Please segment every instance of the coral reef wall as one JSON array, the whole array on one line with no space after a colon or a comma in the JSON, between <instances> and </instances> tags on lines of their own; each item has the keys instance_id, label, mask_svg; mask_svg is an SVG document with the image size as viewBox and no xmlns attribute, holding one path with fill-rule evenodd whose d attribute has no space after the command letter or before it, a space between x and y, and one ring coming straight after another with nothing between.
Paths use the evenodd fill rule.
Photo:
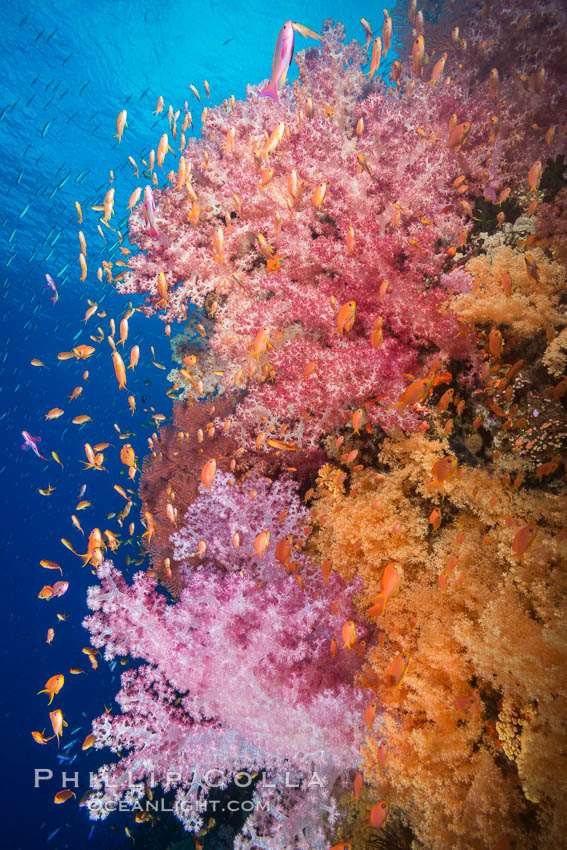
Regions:
<instances>
[{"instance_id":1,"label":"coral reef wall","mask_svg":"<svg viewBox=\"0 0 567 850\"><path fill-rule=\"evenodd\" d=\"M131 212L130 236L139 248L118 288L144 296L144 312L185 327L173 340L174 422L151 437L139 484L151 569L128 585L109 561L97 569L101 584L90 591L87 629L107 659L129 654L143 663L123 674L119 714L95 719L96 747L109 746L123 757L101 769L89 807L94 818L105 800L143 798L149 782L176 789L176 813L191 832L204 826L194 807L207 798L206 769L217 769L225 786L244 770L255 773L254 801L267 805L249 817L237 842L239 848L362 848L380 841L430 849L561 847L565 833L567 656L565 628L567 321L566 315L567 71L564 6L553 2L462 4L401 5L391 12L397 58L391 59L387 16L367 44L345 43L342 25L325 21L317 46L297 53L299 80L281 87L279 107L250 84L245 102L228 101L204 112L202 138L190 140L157 199L156 228L147 228L140 205ZM362 73L381 33L381 74ZM286 787L289 770L299 779L295 788Z\"/></svg>"}]
</instances>

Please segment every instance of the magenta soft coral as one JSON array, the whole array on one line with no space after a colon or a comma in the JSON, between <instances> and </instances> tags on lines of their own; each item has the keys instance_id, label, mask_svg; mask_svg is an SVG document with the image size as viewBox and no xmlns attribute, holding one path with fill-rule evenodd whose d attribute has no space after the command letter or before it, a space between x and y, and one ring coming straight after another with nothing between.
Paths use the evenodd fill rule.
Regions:
<instances>
[{"instance_id":1,"label":"magenta soft coral","mask_svg":"<svg viewBox=\"0 0 567 850\"><path fill-rule=\"evenodd\" d=\"M327 400L332 395L338 407L358 406L362 396L383 398L384 405L375 407L370 418L385 426L400 418L387 409L404 387L403 373L425 371L439 349L447 356L462 355L466 349L453 316L439 310L448 294L439 279L447 264L446 247L456 240L465 221L455 210L448 176L459 174L460 158L443 143L447 119L459 103L460 91L437 95L427 86L409 100L372 92L364 98L365 80L359 67L365 56L358 45L343 46L341 26L327 30L322 46L298 57L303 83L284 93L280 110L250 87L247 101L231 109L211 108L200 140L190 140L184 153L190 174L191 193L197 196L201 215L196 226L188 222L191 203L186 189L170 187L159 193L158 219L171 244L166 251L144 231L139 210L132 215L132 235L147 252L131 259L134 272L121 283L122 291L147 293L147 312L160 310L156 275L163 269L170 288L164 321L184 319L189 301L202 308L205 298L217 294L216 320L208 340L225 369L228 388L242 367L249 395L234 413L240 439L250 447L265 415L269 432L288 426L287 439L313 448L330 425ZM255 335L266 326L275 345L251 377L248 368ZM353 330L341 337L336 332L336 312L348 299L356 302L357 316ZM287 128L275 154L262 156L263 131L271 132L280 120ZM256 238L261 233L284 263L270 274ZM314 380L304 382L298 366L306 356L321 362ZM382 316L385 346L377 351L369 345L374 320ZM213 260L213 236L220 227L224 241L224 262ZM324 182L328 186L321 209L315 209L311 199L316 186ZM289 194L288 177L295 170L299 187L295 199ZM354 131L358 115L364 115L365 129L360 139ZM353 226L356 248L350 253L345 236ZM314 117L308 117L305 104L308 95L314 101ZM226 142L230 128L234 128L234 146ZM387 292L380 297L380 285L388 280ZM266 381L266 358L273 367Z\"/></svg>"},{"instance_id":2,"label":"magenta soft coral","mask_svg":"<svg viewBox=\"0 0 567 850\"><path fill-rule=\"evenodd\" d=\"M123 799L131 803L145 779L164 788L178 785L176 811L188 830L200 828L193 808L207 794L206 769L214 770L226 784L240 771L266 771L255 792L258 799L271 794L270 784L280 789L279 805L288 809L288 820L250 821L248 831L268 838L273 849L290 847L299 821L304 828L307 810L319 813L340 774L356 765L364 727L362 716L368 696L352 685L361 657L358 652L341 649L333 659L329 638L339 638L342 625L352 615L351 594L335 574L325 582L320 567L296 550L293 555L302 575L291 575L273 555L279 534L290 534L299 541L306 516L290 483L256 480L237 485L229 474L219 473L209 492L203 492L189 508L186 529L176 534L176 555L190 554L196 538L208 533L211 546L202 564L185 563L180 601L170 605L156 590L156 582L140 572L130 586L109 562L99 568L100 585L89 590L88 604L93 612L85 621L94 646L103 649L107 661L124 654L147 663L122 675L122 688L117 698L123 714L98 718L94 724L96 746L128 751L117 764L103 767L96 776L97 794L88 801L92 817L105 817L104 805ZM251 557L250 542L269 520L276 534L262 557ZM298 819L290 800L284 774L291 771L303 785L301 798L294 801L304 814ZM242 552L236 552L231 541L232 527L238 527L243 538ZM310 837L312 847L325 846L319 822ZM308 781L315 771L323 784ZM358 626L360 638L366 634L363 626Z\"/></svg>"},{"instance_id":3,"label":"magenta soft coral","mask_svg":"<svg viewBox=\"0 0 567 850\"><path fill-rule=\"evenodd\" d=\"M189 506L183 521L183 528L170 536L176 561L188 561L196 554L200 539L207 543L206 553L198 562L202 564L220 564L224 569L253 571L264 580L271 579L281 574L282 565L275 558L277 542L290 535L295 536L295 543L300 547L304 538L303 528L309 523L309 513L298 500L295 485L288 479L281 478L273 482L263 477L248 478L239 485L230 473L217 471L209 490L201 483L199 497ZM270 530L270 540L260 559L254 548L255 537L265 530ZM310 570L312 563L296 550L294 556L300 558L301 565Z\"/></svg>"}]
</instances>

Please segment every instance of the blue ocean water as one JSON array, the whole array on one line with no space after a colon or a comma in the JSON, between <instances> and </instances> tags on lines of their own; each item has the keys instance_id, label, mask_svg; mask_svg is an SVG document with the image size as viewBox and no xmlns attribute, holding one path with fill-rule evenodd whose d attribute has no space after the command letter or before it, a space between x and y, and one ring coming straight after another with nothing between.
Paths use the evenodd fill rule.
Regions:
<instances>
[{"instance_id":1,"label":"blue ocean water","mask_svg":"<svg viewBox=\"0 0 567 850\"><path fill-rule=\"evenodd\" d=\"M60 542L65 537L81 552L87 544L71 521L83 483L92 508L78 514L85 530L108 527L106 514L122 509L124 501L111 484L129 485L115 451L119 441L114 426L131 433L136 455L143 456L154 425L149 416L154 411L169 416L172 402L165 396L167 373L152 366L151 345L159 362L169 365L170 347L161 322L135 314L130 321L130 342L141 345L141 363L127 385L137 398L138 412L131 416L124 392L119 394L106 341L88 361L57 361L57 353L90 342L99 324L107 334L110 316L119 321L128 303L94 275L102 259L119 259L117 236L107 229L105 245L96 228L99 219L89 208L102 202L113 169L116 194L115 224L127 238L127 200L137 184L128 155L140 162L167 128L167 104L181 110L187 99L194 118L192 133L198 133L201 108L188 88L195 83L204 99L203 79L209 80L212 105L232 95L243 99L247 83L269 78L275 40L284 21L290 18L318 30L325 19L343 20L349 37L363 38L360 14L378 25L378 11L340 2L236 3L129 0L5 2L1 5L0 144L3 165L0 255L2 298L0 368L2 456L0 460L3 500L0 546L2 554L2 660L4 812L2 846L8 848L131 847L132 839L123 832L127 823L138 846L150 846L129 817L117 815L94 827L74 801L55 807L52 796L63 787L63 769L71 779L78 770L78 798L88 786L88 771L104 761L103 755L80 751L92 718L111 705L120 674L103 663L94 673L81 649L89 643L81 622L86 612L85 595L93 576ZM60 750L33 742L31 730L51 732L46 695L36 695L50 676L65 673L64 699L58 699L69 725ZM83 472L84 442L115 444L108 472ZM39 589L60 577L40 567L41 558L58 562L71 586L65 597L48 602L38 599ZM85 283L80 282L78 229L75 200L83 206L89 270ZM23 428L41 439L39 446L48 463L21 449ZM119 110L128 110L128 126L120 146L114 137ZM83 323L88 297L108 314ZM44 284L46 272L56 280L60 299L53 305ZM157 120L152 114L160 94L165 98L166 110ZM45 413L56 406L66 410L61 418L46 422ZM70 423L80 413L93 417L83 428ZM66 399L77 385L85 386L81 397L69 403ZM33 785L37 769L54 776ZM69 667L83 667L86 675L68 675ZM47 628L55 628L54 642L46 645ZM48 368L30 366L31 358L40 358ZM310 43L296 35L296 51ZM56 489L47 497L37 491L50 485ZM51 458L52 450L62 459L63 468ZM57 612L69 615L66 621L56 620ZM139 507L135 504L131 517L137 520Z\"/></svg>"}]
</instances>

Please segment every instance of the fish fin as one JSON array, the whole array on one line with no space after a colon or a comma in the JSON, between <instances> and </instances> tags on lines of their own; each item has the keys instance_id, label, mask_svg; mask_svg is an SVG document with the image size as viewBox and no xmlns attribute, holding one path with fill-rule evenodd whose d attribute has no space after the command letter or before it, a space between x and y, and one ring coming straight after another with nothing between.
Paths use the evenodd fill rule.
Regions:
<instances>
[{"instance_id":1,"label":"fish fin","mask_svg":"<svg viewBox=\"0 0 567 850\"><path fill-rule=\"evenodd\" d=\"M276 104L280 105L277 89L276 83L271 81L268 84L259 94L260 97L270 97Z\"/></svg>"},{"instance_id":2,"label":"fish fin","mask_svg":"<svg viewBox=\"0 0 567 850\"><path fill-rule=\"evenodd\" d=\"M33 438L38 442L41 442L41 437L38 436L38 437Z\"/></svg>"},{"instance_id":3,"label":"fish fin","mask_svg":"<svg viewBox=\"0 0 567 850\"><path fill-rule=\"evenodd\" d=\"M22 444L21 448L23 451L27 451L28 447L28 445L26 444Z\"/></svg>"},{"instance_id":4,"label":"fish fin","mask_svg":"<svg viewBox=\"0 0 567 850\"><path fill-rule=\"evenodd\" d=\"M381 594L376 601L367 612L367 616L372 617L381 616L384 614L386 606L386 600L385 595Z\"/></svg>"}]
</instances>

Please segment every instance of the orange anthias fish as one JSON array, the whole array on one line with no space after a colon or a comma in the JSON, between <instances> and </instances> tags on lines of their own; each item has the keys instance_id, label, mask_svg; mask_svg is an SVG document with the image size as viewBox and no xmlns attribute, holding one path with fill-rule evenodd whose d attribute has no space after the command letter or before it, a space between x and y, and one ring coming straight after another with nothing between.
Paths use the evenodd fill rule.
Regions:
<instances>
[{"instance_id":1,"label":"orange anthias fish","mask_svg":"<svg viewBox=\"0 0 567 850\"><path fill-rule=\"evenodd\" d=\"M201 474L201 480L204 486L210 490L213 481L216 473L216 461L214 458L208 460L203 467Z\"/></svg>"},{"instance_id":2,"label":"orange anthias fish","mask_svg":"<svg viewBox=\"0 0 567 850\"><path fill-rule=\"evenodd\" d=\"M93 746L95 742L95 737L93 733L89 733L85 738L82 745L82 750L86 750Z\"/></svg>"},{"instance_id":3,"label":"orange anthias fish","mask_svg":"<svg viewBox=\"0 0 567 850\"><path fill-rule=\"evenodd\" d=\"M372 728L377 714L377 703L374 701L369 704L366 710L364 715L366 724L369 729Z\"/></svg>"},{"instance_id":4,"label":"orange anthias fish","mask_svg":"<svg viewBox=\"0 0 567 850\"><path fill-rule=\"evenodd\" d=\"M293 22L293 29L304 37L307 38L311 38L319 40L322 40L322 36L312 30L297 22Z\"/></svg>"},{"instance_id":5,"label":"orange anthias fish","mask_svg":"<svg viewBox=\"0 0 567 850\"><path fill-rule=\"evenodd\" d=\"M250 356L255 356L258 364L259 364L260 355L263 354L270 345L269 338L269 329L266 327L262 327L258 332L255 339L252 351Z\"/></svg>"},{"instance_id":6,"label":"orange anthias fish","mask_svg":"<svg viewBox=\"0 0 567 850\"><path fill-rule=\"evenodd\" d=\"M124 109L120 111L120 112L117 118L117 133L115 136L120 144L124 128L128 126L127 123L127 111Z\"/></svg>"},{"instance_id":7,"label":"orange anthias fish","mask_svg":"<svg viewBox=\"0 0 567 850\"><path fill-rule=\"evenodd\" d=\"M343 625L342 630L343 648L351 649L352 650L356 644L357 640L357 634L355 625L352 620L348 621Z\"/></svg>"},{"instance_id":8,"label":"orange anthias fish","mask_svg":"<svg viewBox=\"0 0 567 850\"><path fill-rule=\"evenodd\" d=\"M293 537L290 535L281 539L276 545L275 556L277 561L284 566L289 562L292 553Z\"/></svg>"},{"instance_id":9,"label":"orange anthias fish","mask_svg":"<svg viewBox=\"0 0 567 850\"><path fill-rule=\"evenodd\" d=\"M32 736L36 742L36 743L41 744L47 744L48 741L52 740L53 736L47 739L44 734L45 730L41 732L37 731L32 731Z\"/></svg>"},{"instance_id":10,"label":"orange anthias fish","mask_svg":"<svg viewBox=\"0 0 567 850\"><path fill-rule=\"evenodd\" d=\"M313 206L316 210L324 212L322 208L323 202L326 194L327 186L327 182L323 182L318 184L313 193L311 201Z\"/></svg>"},{"instance_id":11,"label":"orange anthias fish","mask_svg":"<svg viewBox=\"0 0 567 850\"><path fill-rule=\"evenodd\" d=\"M389 809L389 805L384 799L374 805L371 810L369 820L370 826L379 829L383 828L387 820Z\"/></svg>"},{"instance_id":12,"label":"orange anthias fish","mask_svg":"<svg viewBox=\"0 0 567 850\"><path fill-rule=\"evenodd\" d=\"M103 553L103 549L106 547L99 528L94 528L90 533L88 541L87 552L83 554L76 553L83 561L83 567L90 562L96 569L102 562L104 558Z\"/></svg>"},{"instance_id":13,"label":"orange anthias fish","mask_svg":"<svg viewBox=\"0 0 567 850\"><path fill-rule=\"evenodd\" d=\"M534 162L529 171L528 178L528 183L531 190L535 192L538 190L539 185L543 171L542 164L540 160Z\"/></svg>"},{"instance_id":14,"label":"orange anthias fish","mask_svg":"<svg viewBox=\"0 0 567 850\"><path fill-rule=\"evenodd\" d=\"M392 407L400 406L402 416L407 406L422 402L428 395L432 385L432 379L428 377L424 379L419 379L415 381L406 388L400 396L398 400Z\"/></svg>"},{"instance_id":15,"label":"orange anthias fish","mask_svg":"<svg viewBox=\"0 0 567 850\"><path fill-rule=\"evenodd\" d=\"M69 587L69 583L66 581L57 581L52 587L53 598L64 595L67 591Z\"/></svg>"},{"instance_id":16,"label":"orange anthias fish","mask_svg":"<svg viewBox=\"0 0 567 850\"><path fill-rule=\"evenodd\" d=\"M381 585L381 593L370 601L373 603L366 615L370 617L379 616L385 612L387 601L393 596L397 594L404 576L403 568L397 562L390 562L385 568L382 578Z\"/></svg>"},{"instance_id":17,"label":"orange anthias fish","mask_svg":"<svg viewBox=\"0 0 567 850\"><path fill-rule=\"evenodd\" d=\"M538 529L536 523L531 523L519 530L513 539L512 547L515 554L522 560L524 555L529 549L535 540L536 538Z\"/></svg>"},{"instance_id":18,"label":"orange anthias fish","mask_svg":"<svg viewBox=\"0 0 567 850\"><path fill-rule=\"evenodd\" d=\"M292 443L288 444L280 440L274 439L266 439L266 445L279 450L290 451L294 451L298 450L298 446Z\"/></svg>"},{"instance_id":19,"label":"orange anthias fish","mask_svg":"<svg viewBox=\"0 0 567 850\"><path fill-rule=\"evenodd\" d=\"M349 301L342 305L337 315L337 325L335 330L342 335L345 332L349 332L352 328L355 320L356 310L356 303L353 301Z\"/></svg>"},{"instance_id":20,"label":"orange anthias fish","mask_svg":"<svg viewBox=\"0 0 567 850\"><path fill-rule=\"evenodd\" d=\"M154 519L151 513L145 511L144 516L146 523L146 532L142 536L142 538L147 538L147 544L149 545L152 537L155 533L156 528Z\"/></svg>"},{"instance_id":21,"label":"orange anthias fish","mask_svg":"<svg viewBox=\"0 0 567 850\"><path fill-rule=\"evenodd\" d=\"M54 733L57 738L59 748L60 738L63 731L63 727L68 725L64 719L62 711L59 708L49 713L50 719Z\"/></svg>"},{"instance_id":22,"label":"orange anthias fish","mask_svg":"<svg viewBox=\"0 0 567 850\"><path fill-rule=\"evenodd\" d=\"M266 142L261 152L261 154L267 163L267 155L275 150L283 138L285 127L283 120L276 127Z\"/></svg>"},{"instance_id":23,"label":"orange anthias fish","mask_svg":"<svg viewBox=\"0 0 567 850\"><path fill-rule=\"evenodd\" d=\"M360 435L360 428L364 423L365 412L362 408L358 408L354 413L352 417L352 427L355 434Z\"/></svg>"},{"instance_id":24,"label":"orange anthias fish","mask_svg":"<svg viewBox=\"0 0 567 850\"><path fill-rule=\"evenodd\" d=\"M62 789L55 794L54 799L54 804L61 804L76 796L75 792L70 789Z\"/></svg>"},{"instance_id":25,"label":"orange anthias fish","mask_svg":"<svg viewBox=\"0 0 567 850\"><path fill-rule=\"evenodd\" d=\"M62 569L60 565L56 563L49 560L41 559L40 564L41 566L47 569L59 570L62 576Z\"/></svg>"},{"instance_id":26,"label":"orange anthias fish","mask_svg":"<svg viewBox=\"0 0 567 850\"><path fill-rule=\"evenodd\" d=\"M448 140L448 146L451 150L458 151L462 148L466 141L470 132L471 125L470 122L464 122L455 126L454 126L450 132Z\"/></svg>"},{"instance_id":27,"label":"orange anthias fish","mask_svg":"<svg viewBox=\"0 0 567 850\"><path fill-rule=\"evenodd\" d=\"M414 41L412 51L412 65L415 76L421 79L422 75L425 58L425 47L423 35L419 34Z\"/></svg>"},{"instance_id":28,"label":"orange anthias fish","mask_svg":"<svg viewBox=\"0 0 567 850\"><path fill-rule=\"evenodd\" d=\"M370 71L362 73L367 76L369 80L372 79L373 75L378 71L381 59L382 53L382 41L379 35L374 41L371 59L371 66Z\"/></svg>"},{"instance_id":29,"label":"orange anthias fish","mask_svg":"<svg viewBox=\"0 0 567 850\"><path fill-rule=\"evenodd\" d=\"M218 227L213 236L213 256L216 262L220 263L224 262L224 237L222 228Z\"/></svg>"},{"instance_id":30,"label":"orange anthias fish","mask_svg":"<svg viewBox=\"0 0 567 850\"><path fill-rule=\"evenodd\" d=\"M112 354L113 363L116 377L118 381L119 385L119 389L126 389L126 376L124 363L122 358L120 354L115 350L114 350Z\"/></svg>"},{"instance_id":31,"label":"orange anthias fish","mask_svg":"<svg viewBox=\"0 0 567 850\"><path fill-rule=\"evenodd\" d=\"M266 550L269 544L270 536L270 530L266 530L259 533L256 537L254 543L254 548L257 555L261 558L263 554Z\"/></svg>"},{"instance_id":32,"label":"orange anthias fish","mask_svg":"<svg viewBox=\"0 0 567 850\"><path fill-rule=\"evenodd\" d=\"M121 447L120 458L121 462L128 467L128 472L130 479L134 479L137 471L136 458L132 444L126 443Z\"/></svg>"},{"instance_id":33,"label":"orange anthias fish","mask_svg":"<svg viewBox=\"0 0 567 850\"><path fill-rule=\"evenodd\" d=\"M443 73L448 53L444 52L441 57L434 66L430 80L430 83L433 87L436 83L441 77Z\"/></svg>"},{"instance_id":34,"label":"orange anthias fish","mask_svg":"<svg viewBox=\"0 0 567 850\"><path fill-rule=\"evenodd\" d=\"M58 673L56 676L52 676L45 684L45 688L38 692L38 694L49 694L49 700L48 705L52 704L54 695L59 693L59 692L65 683L65 677L62 673Z\"/></svg>"},{"instance_id":35,"label":"orange anthias fish","mask_svg":"<svg viewBox=\"0 0 567 850\"><path fill-rule=\"evenodd\" d=\"M139 361L140 351L139 346L135 345L131 350L130 355L130 363L128 368L133 369L135 368Z\"/></svg>"},{"instance_id":36,"label":"orange anthias fish","mask_svg":"<svg viewBox=\"0 0 567 850\"><path fill-rule=\"evenodd\" d=\"M436 506L431 513L429 518L429 522L433 527L434 531L438 530L441 524L442 519L442 515L440 509Z\"/></svg>"},{"instance_id":37,"label":"orange anthias fish","mask_svg":"<svg viewBox=\"0 0 567 850\"><path fill-rule=\"evenodd\" d=\"M409 655L406 653L401 653L395 657L390 664L386 676L386 683L387 687L391 688L395 691L399 688L407 671L409 664Z\"/></svg>"},{"instance_id":38,"label":"orange anthias fish","mask_svg":"<svg viewBox=\"0 0 567 850\"><path fill-rule=\"evenodd\" d=\"M432 469L433 481L426 485L428 488L438 486L442 494L442 498L444 498L444 485L446 481L451 481L457 468L457 458L454 456L447 456L436 461Z\"/></svg>"}]
</instances>

